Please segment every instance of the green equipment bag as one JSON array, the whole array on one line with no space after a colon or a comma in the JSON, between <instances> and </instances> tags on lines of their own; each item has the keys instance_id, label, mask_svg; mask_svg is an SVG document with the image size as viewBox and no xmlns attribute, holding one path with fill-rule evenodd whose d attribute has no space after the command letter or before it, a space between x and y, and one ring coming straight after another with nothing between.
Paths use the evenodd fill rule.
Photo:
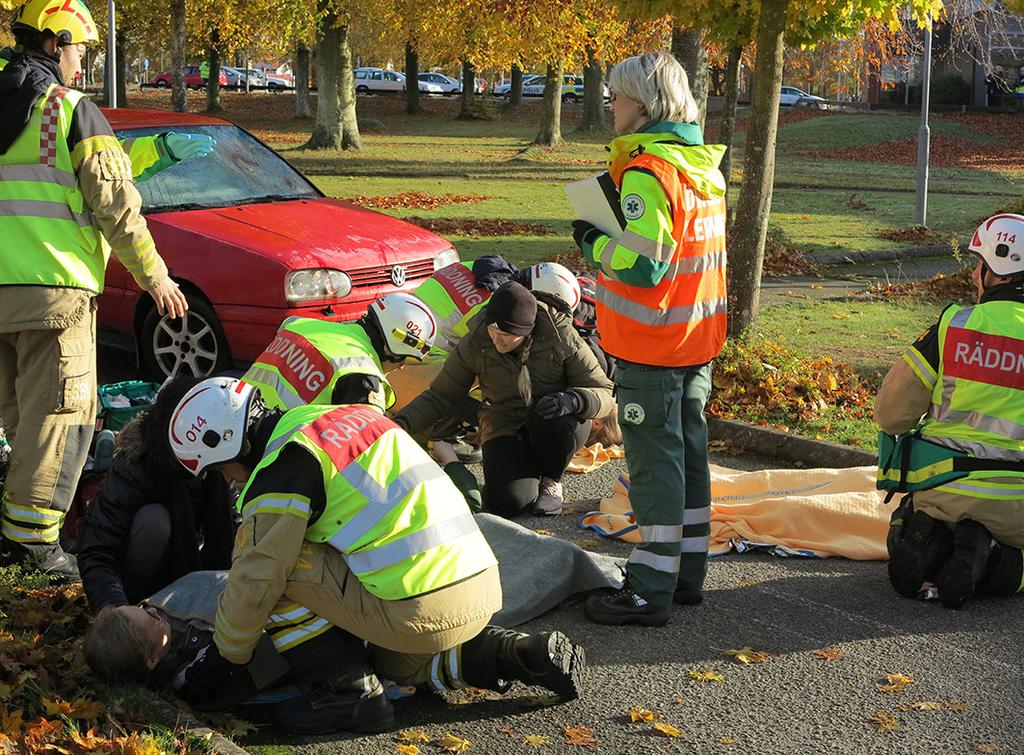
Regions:
<instances>
[{"instance_id":1,"label":"green equipment bag","mask_svg":"<svg viewBox=\"0 0 1024 755\"><path fill-rule=\"evenodd\" d=\"M119 432L134 416L154 403L160 384L136 380L130 380L121 382L102 385L98 389L100 409L99 414L103 428Z\"/></svg>"},{"instance_id":2,"label":"green equipment bag","mask_svg":"<svg viewBox=\"0 0 1024 755\"><path fill-rule=\"evenodd\" d=\"M909 432L894 436L883 431L878 434L879 460L876 488L889 491L886 503L897 492L910 492L933 488L953 480L967 476L969 471L962 462L970 460L966 454L936 444L920 437L920 426Z\"/></svg>"}]
</instances>

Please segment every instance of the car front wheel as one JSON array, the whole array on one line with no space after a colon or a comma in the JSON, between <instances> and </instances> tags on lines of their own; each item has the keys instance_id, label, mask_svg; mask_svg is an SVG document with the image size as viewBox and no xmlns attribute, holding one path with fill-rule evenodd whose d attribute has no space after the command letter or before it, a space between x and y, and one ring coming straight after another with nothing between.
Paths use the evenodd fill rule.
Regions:
<instances>
[{"instance_id":1,"label":"car front wheel","mask_svg":"<svg viewBox=\"0 0 1024 755\"><path fill-rule=\"evenodd\" d=\"M159 315L155 308L151 309L145 318L139 339L140 363L146 374L162 379L174 375L191 375L198 378L206 377L228 368L231 364L227 342L220 324L211 306L204 300L191 293L186 295L189 309L182 318L174 319Z\"/></svg>"},{"instance_id":2,"label":"car front wheel","mask_svg":"<svg viewBox=\"0 0 1024 755\"><path fill-rule=\"evenodd\" d=\"M169 85L167 81L162 79L156 82L155 86L159 88L167 88Z\"/></svg>"}]
</instances>

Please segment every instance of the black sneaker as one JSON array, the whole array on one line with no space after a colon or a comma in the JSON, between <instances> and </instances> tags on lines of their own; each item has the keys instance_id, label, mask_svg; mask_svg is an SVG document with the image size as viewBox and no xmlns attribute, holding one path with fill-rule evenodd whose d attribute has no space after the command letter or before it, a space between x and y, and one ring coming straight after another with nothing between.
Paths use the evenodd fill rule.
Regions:
<instances>
[{"instance_id":1,"label":"black sneaker","mask_svg":"<svg viewBox=\"0 0 1024 755\"><path fill-rule=\"evenodd\" d=\"M586 666L586 653L583 647L574 643L562 632L554 631L530 635L521 634L509 647L506 653L498 659L498 671L505 677L510 676L527 685L544 687L566 701L577 699L584 689Z\"/></svg>"},{"instance_id":2,"label":"black sneaker","mask_svg":"<svg viewBox=\"0 0 1024 755\"><path fill-rule=\"evenodd\" d=\"M654 627L666 625L671 612L669 608L657 608L631 589L628 583L610 595L590 597L584 605L584 612L591 621L599 624L620 626L626 624L635 624Z\"/></svg>"},{"instance_id":3,"label":"black sneaker","mask_svg":"<svg viewBox=\"0 0 1024 755\"><path fill-rule=\"evenodd\" d=\"M674 591L673 598L673 602L678 605L691 606L700 604L703 600L703 594L699 592L695 593L687 588L678 588Z\"/></svg>"},{"instance_id":4,"label":"black sneaker","mask_svg":"<svg viewBox=\"0 0 1024 755\"><path fill-rule=\"evenodd\" d=\"M369 691L362 685L339 686L328 680L315 685L307 694L277 704L272 711L272 721L276 726L293 734L315 735L346 731L365 733L376 733L388 731L394 728L394 710L378 679L373 675Z\"/></svg>"},{"instance_id":5,"label":"black sneaker","mask_svg":"<svg viewBox=\"0 0 1024 755\"><path fill-rule=\"evenodd\" d=\"M917 598L924 581L933 581L943 563L948 559L952 549L953 535L944 523L934 519L921 511L916 511L904 528L902 537L892 550L888 564L888 573L891 583L898 593L908 598Z\"/></svg>"},{"instance_id":6,"label":"black sneaker","mask_svg":"<svg viewBox=\"0 0 1024 755\"><path fill-rule=\"evenodd\" d=\"M984 526L974 520L967 519L959 521L953 535L953 553L940 570L936 581L940 600L945 607L959 609L972 597L976 588L983 578L985 574L992 547L992 537Z\"/></svg>"}]
</instances>

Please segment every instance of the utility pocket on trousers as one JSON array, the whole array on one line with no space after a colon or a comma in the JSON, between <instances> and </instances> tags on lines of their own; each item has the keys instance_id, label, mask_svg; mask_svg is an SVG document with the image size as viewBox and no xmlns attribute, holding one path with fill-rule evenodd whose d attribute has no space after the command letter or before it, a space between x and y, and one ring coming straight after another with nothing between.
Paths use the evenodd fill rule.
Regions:
<instances>
[{"instance_id":1,"label":"utility pocket on trousers","mask_svg":"<svg viewBox=\"0 0 1024 755\"><path fill-rule=\"evenodd\" d=\"M59 351L58 380L55 413L66 414L95 411L96 391L95 378L94 307L90 306L77 323L59 332L57 342Z\"/></svg>"}]
</instances>

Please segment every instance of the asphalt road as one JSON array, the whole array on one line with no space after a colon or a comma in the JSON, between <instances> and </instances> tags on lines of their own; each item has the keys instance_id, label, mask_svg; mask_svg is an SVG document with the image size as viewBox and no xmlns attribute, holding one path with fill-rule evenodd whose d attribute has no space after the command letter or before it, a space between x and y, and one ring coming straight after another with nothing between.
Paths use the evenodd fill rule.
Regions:
<instances>
[{"instance_id":1,"label":"asphalt road","mask_svg":"<svg viewBox=\"0 0 1024 755\"><path fill-rule=\"evenodd\" d=\"M578 605L562 607L522 627L526 632L558 628L586 647L590 664L589 687L582 700L540 709L529 696L538 692L517 684L504 699L447 699L424 693L396 703L397 732L373 736L284 739L266 735L249 739L249 744L290 744L300 753L395 754L400 730L424 730L434 742L419 746L422 753L441 753L435 741L448 732L471 742L470 753L858 753L1024 752L1024 725L1021 721L1022 603L1017 600L979 602L960 612L900 598L889 586L883 563L779 558L747 553L712 560L702 606L677 609L665 628L612 628L589 624ZM592 499L605 493L623 466L618 463L584 476L567 476L566 495L571 510L556 519L523 519L524 526L544 529L597 551L626 556L628 545L603 541L577 528L576 521ZM655 735L651 723L628 723L627 709L636 706L656 711L685 733L674 739ZM766 663L743 666L723 655L722 650L747 647L772 654ZM562 730L566 727L589 726L599 742L591 747L569 746ZM740 468L765 468L771 461L718 456L717 463ZM900 693L881 692L887 675L899 673L914 678ZM894 716L898 731L881 731L868 718L880 712ZM723 682L698 682L689 673L712 669L724 676ZM842 654L834 660L820 659L813 651L830 647ZM527 734L549 737L540 749L526 743ZM921 709L899 710L922 702Z\"/></svg>"}]
</instances>

